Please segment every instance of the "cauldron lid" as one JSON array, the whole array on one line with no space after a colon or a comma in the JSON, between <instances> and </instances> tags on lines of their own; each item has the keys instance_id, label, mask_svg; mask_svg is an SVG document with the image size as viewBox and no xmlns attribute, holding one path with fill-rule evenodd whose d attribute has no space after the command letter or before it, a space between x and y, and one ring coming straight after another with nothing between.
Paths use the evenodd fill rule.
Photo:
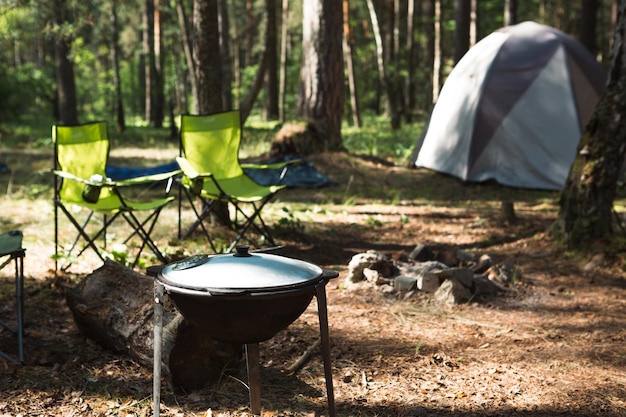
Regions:
<instances>
[{"instance_id":1,"label":"cauldron lid","mask_svg":"<svg viewBox=\"0 0 626 417\"><path fill-rule=\"evenodd\" d=\"M171 290L179 289L208 292L212 294L225 294L285 290L308 286L324 279L324 270L318 266L301 260L265 253L249 253L247 246L239 246L235 254L197 255L166 265L156 279L167 286Z\"/></svg>"}]
</instances>

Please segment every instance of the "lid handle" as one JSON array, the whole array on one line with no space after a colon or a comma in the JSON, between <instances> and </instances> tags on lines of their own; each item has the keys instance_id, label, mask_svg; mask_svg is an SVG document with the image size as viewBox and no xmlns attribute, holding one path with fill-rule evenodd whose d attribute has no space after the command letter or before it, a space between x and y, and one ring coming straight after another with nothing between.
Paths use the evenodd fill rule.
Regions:
<instances>
[{"instance_id":1,"label":"lid handle","mask_svg":"<svg viewBox=\"0 0 626 417\"><path fill-rule=\"evenodd\" d=\"M236 247L236 253L232 256L237 257L249 257L253 256L249 253L249 245L239 245L237 246Z\"/></svg>"}]
</instances>

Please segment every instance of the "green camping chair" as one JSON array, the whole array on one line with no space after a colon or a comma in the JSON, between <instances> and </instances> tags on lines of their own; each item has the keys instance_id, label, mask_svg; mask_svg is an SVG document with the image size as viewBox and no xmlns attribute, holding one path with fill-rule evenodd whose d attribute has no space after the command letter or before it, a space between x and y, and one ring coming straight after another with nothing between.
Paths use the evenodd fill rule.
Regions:
<instances>
[{"instance_id":1,"label":"green camping chair","mask_svg":"<svg viewBox=\"0 0 626 417\"><path fill-rule=\"evenodd\" d=\"M90 247L104 263L104 252L95 243L100 237L106 249L107 229L117 218L123 218L132 229L124 244L136 237L140 243L138 251L132 264L135 268L143 249L147 246L162 263L168 262L150 236L163 207L175 198L165 195L158 198L130 201L122 195L121 188L137 185L147 185L165 181L167 185L165 191L168 192L174 177L179 171L133 178L121 181L113 181L105 177L110 147L106 122L93 122L74 126L53 126L52 131L54 146L54 176L55 180L54 195L55 217L55 272L59 270L59 210L63 212L76 229L78 234L64 256L71 260L61 270L66 270L71 266L72 252L77 249L76 257L80 256ZM78 219L80 213L71 208L72 205L87 209L86 217L81 224ZM102 223L91 221L95 213L105 215ZM145 218L140 222L136 215L139 212L145 212ZM77 247L82 238L84 245L79 251Z\"/></svg>"},{"instance_id":2,"label":"green camping chair","mask_svg":"<svg viewBox=\"0 0 626 417\"><path fill-rule=\"evenodd\" d=\"M272 164L241 164L239 160L239 150L242 130L239 111L235 110L209 115L182 115L180 122L180 145L181 155L177 160L184 174L181 181L181 186L196 216L196 221L182 234L182 198L179 198L179 238L184 239L200 226L215 253L216 249L204 222L212 213L219 215L215 210L217 202L225 202L234 209L227 220L238 234L225 251L230 252L245 236L250 229L254 230L272 246L276 244L260 213L263 208L285 185L277 184L268 186L260 185L245 174L243 168L270 169L282 169L280 180L284 178L288 166L300 162L297 160Z\"/></svg>"}]
</instances>

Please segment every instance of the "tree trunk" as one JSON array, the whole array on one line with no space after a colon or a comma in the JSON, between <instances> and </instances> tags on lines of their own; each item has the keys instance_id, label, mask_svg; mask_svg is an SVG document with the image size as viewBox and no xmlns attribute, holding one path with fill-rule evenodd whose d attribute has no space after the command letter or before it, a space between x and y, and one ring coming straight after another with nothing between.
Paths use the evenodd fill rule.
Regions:
<instances>
[{"instance_id":1,"label":"tree trunk","mask_svg":"<svg viewBox=\"0 0 626 417\"><path fill-rule=\"evenodd\" d=\"M413 115L416 106L415 97L415 44L414 40L415 6L415 0L408 0L407 9L407 28L406 51L407 56L406 67L407 72L405 86L406 86L405 99L405 120L408 124L412 123Z\"/></svg>"},{"instance_id":2,"label":"tree trunk","mask_svg":"<svg viewBox=\"0 0 626 417\"><path fill-rule=\"evenodd\" d=\"M154 0L154 15L153 19L154 25L154 43L153 47L154 51L154 67L153 71L154 75L152 106L153 108L153 118L150 123L157 128L162 128L165 115L164 65L164 61L162 35L162 23L160 7L160 0Z\"/></svg>"},{"instance_id":3,"label":"tree trunk","mask_svg":"<svg viewBox=\"0 0 626 417\"><path fill-rule=\"evenodd\" d=\"M306 119L310 126L318 133L320 150L342 150L341 125L343 110L343 93L344 79L342 51L342 25L343 21L342 2L334 0L303 0L303 59L300 76L300 90L298 100L298 114Z\"/></svg>"},{"instance_id":4,"label":"tree trunk","mask_svg":"<svg viewBox=\"0 0 626 417\"><path fill-rule=\"evenodd\" d=\"M272 45L271 35L270 31L266 30L265 33L263 45L263 50L255 78L246 96L242 101L240 107L241 121L242 125L244 124L251 112L257 97L262 87L268 70L271 53L271 49L276 47L274 38L274 45ZM274 0L266 0L266 8L269 7L267 3L273 2Z\"/></svg>"},{"instance_id":5,"label":"tree trunk","mask_svg":"<svg viewBox=\"0 0 626 417\"><path fill-rule=\"evenodd\" d=\"M146 121L151 124L154 119L154 108L155 80L155 62L154 39L154 0L145 0L144 4L143 19L143 44L144 66L145 92L145 113L144 117Z\"/></svg>"},{"instance_id":6,"label":"tree trunk","mask_svg":"<svg viewBox=\"0 0 626 417\"><path fill-rule=\"evenodd\" d=\"M587 247L593 243L611 237L613 233L612 210L618 180L626 151L626 126L622 121L626 114L626 32L626 22L624 14L626 7L626 0L622 0L620 4L611 64L605 95L601 99L579 143L577 155L568 177L565 188L561 194L559 218L554 230L558 232L557 237L562 237L570 248Z\"/></svg>"},{"instance_id":7,"label":"tree trunk","mask_svg":"<svg viewBox=\"0 0 626 417\"><path fill-rule=\"evenodd\" d=\"M182 0L176 0L176 8L179 24L185 59L189 70L189 78L191 89L191 95L193 99L192 111L197 114L196 101L196 97L198 96L198 92L196 78L196 74L192 51L192 47L189 34L187 19L183 5Z\"/></svg>"},{"instance_id":8,"label":"tree trunk","mask_svg":"<svg viewBox=\"0 0 626 417\"><path fill-rule=\"evenodd\" d=\"M471 0L470 15L469 41L469 48L473 47L477 43L478 37L479 20L478 7L478 0Z\"/></svg>"},{"instance_id":9,"label":"tree trunk","mask_svg":"<svg viewBox=\"0 0 626 417\"><path fill-rule=\"evenodd\" d=\"M597 52L596 32L597 22L597 14L600 4L600 0L582 0L582 8L580 16L580 28L579 26L580 34L579 39L582 44L586 46L589 51L595 56Z\"/></svg>"},{"instance_id":10,"label":"tree trunk","mask_svg":"<svg viewBox=\"0 0 626 417\"><path fill-rule=\"evenodd\" d=\"M154 303L154 279L107 260L103 266L84 278L76 287L67 291L66 300L78 327L83 334L105 348L129 356L145 367L152 369L153 363ZM162 372L165 377L169 377L176 388L188 391L197 389L207 384L217 383L220 379L225 366L241 358L242 346L214 341L202 330L189 325L166 295L164 302L162 350Z\"/></svg>"},{"instance_id":11,"label":"tree trunk","mask_svg":"<svg viewBox=\"0 0 626 417\"><path fill-rule=\"evenodd\" d=\"M372 24L372 30L376 47L376 61L378 73L378 90L380 91L382 86L382 90L386 90L384 85L386 82L386 69L384 63L383 46L381 34L375 7L374 6L373 0L367 0L368 11L370 16L370 20Z\"/></svg>"},{"instance_id":12,"label":"tree trunk","mask_svg":"<svg viewBox=\"0 0 626 417\"><path fill-rule=\"evenodd\" d=\"M193 16L194 30L193 42L194 64L196 75L198 92L197 103L197 109L199 114L217 113L223 110L222 101L222 95L215 93L221 91L221 57L219 43L218 9L217 0L195 0Z\"/></svg>"},{"instance_id":13,"label":"tree trunk","mask_svg":"<svg viewBox=\"0 0 626 417\"><path fill-rule=\"evenodd\" d=\"M288 42L288 38L289 34L288 27L289 5L288 0L282 0L281 28L280 59L280 68L279 91L279 120L282 124L286 121L285 109L287 70Z\"/></svg>"},{"instance_id":14,"label":"tree trunk","mask_svg":"<svg viewBox=\"0 0 626 417\"><path fill-rule=\"evenodd\" d=\"M221 90L222 98L222 106L225 110L233 108L233 100L231 83L233 79L233 65L231 57L230 38L230 22L228 9L226 0L218 0L218 11L220 27L219 26L220 40L220 50L222 65L222 86Z\"/></svg>"},{"instance_id":15,"label":"tree trunk","mask_svg":"<svg viewBox=\"0 0 626 417\"><path fill-rule=\"evenodd\" d=\"M220 38L218 16L218 0L194 0L193 21L194 30L193 43L194 65L196 72L198 95L195 99L197 114L208 114L220 112L224 110L222 99L222 58L220 50ZM212 212L216 214L211 219L229 227L231 223L227 203L219 202L213 206Z\"/></svg>"},{"instance_id":16,"label":"tree trunk","mask_svg":"<svg viewBox=\"0 0 626 417\"><path fill-rule=\"evenodd\" d=\"M253 10L253 0L245 0L246 10L246 20L245 43L245 58L243 68L252 65L252 59L253 43L255 36L255 22Z\"/></svg>"},{"instance_id":17,"label":"tree trunk","mask_svg":"<svg viewBox=\"0 0 626 417\"><path fill-rule=\"evenodd\" d=\"M517 23L517 0L505 0L504 13L504 26L512 25Z\"/></svg>"},{"instance_id":18,"label":"tree trunk","mask_svg":"<svg viewBox=\"0 0 626 417\"><path fill-rule=\"evenodd\" d=\"M77 96L73 65L69 57L71 41L63 33L58 33L55 39L54 47L55 67L57 87L57 94L58 122L63 125L71 125L78 124ZM55 3L55 21L56 25L61 26L68 22L67 9L65 0L57 0Z\"/></svg>"},{"instance_id":19,"label":"tree trunk","mask_svg":"<svg viewBox=\"0 0 626 417\"><path fill-rule=\"evenodd\" d=\"M429 76L426 84L429 88L425 95L426 97L425 105L429 114L432 110L432 104L437 100L433 94L435 90L435 86L433 85L435 78L434 74L435 64L435 46L436 40L435 31L435 4L437 0L427 0L422 3L423 20L422 21L425 28L426 36L425 48L426 64L430 70L428 73Z\"/></svg>"},{"instance_id":20,"label":"tree trunk","mask_svg":"<svg viewBox=\"0 0 626 417\"><path fill-rule=\"evenodd\" d=\"M397 56L397 35L396 2L392 1L384 3L388 6L387 15L387 27L383 41L383 33L376 9L373 0L367 0L367 4L376 44L377 63L379 75L379 79L382 84L386 99L386 112L389 116L391 120L391 126L394 130L400 127L400 106L402 98L402 94L399 90L398 64L396 60Z\"/></svg>"},{"instance_id":21,"label":"tree trunk","mask_svg":"<svg viewBox=\"0 0 626 417\"><path fill-rule=\"evenodd\" d=\"M343 46L344 59L346 64L346 74L348 81L350 99L352 114L353 125L356 127L361 127L361 120L357 93L355 76L353 64L351 42L352 44L352 36L349 23L349 0L343 0L344 25Z\"/></svg>"},{"instance_id":22,"label":"tree trunk","mask_svg":"<svg viewBox=\"0 0 626 417\"><path fill-rule=\"evenodd\" d=\"M433 89L433 104L437 101L441 85L442 52L442 48L441 11L441 0L434 0L434 28L433 35L434 33L433 50L433 69L432 73L433 79L432 85Z\"/></svg>"},{"instance_id":23,"label":"tree trunk","mask_svg":"<svg viewBox=\"0 0 626 417\"><path fill-rule=\"evenodd\" d=\"M455 51L454 62L458 63L459 61L469 49L470 43L470 30L471 4L470 0L456 0L455 19Z\"/></svg>"},{"instance_id":24,"label":"tree trunk","mask_svg":"<svg viewBox=\"0 0 626 417\"><path fill-rule=\"evenodd\" d=\"M265 91L264 116L265 120L279 120L278 91L278 55L277 46L278 48L276 5L276 0L266 0L265 4L266 16L267 56L267 69L265 75Z\"/></svg>"},{"instance_id":25,"label":"tree trunk","mask_svg":"<svg viewBox=\"0 0 626 417\"><path fill-rule=\"evenodd\" d=\"M117 4L117 0L112 0L111 7L111 26L112 32L111 59L113 67L114 100L114 112L116 129L119 133L125 130L125 120L122 96L122 92L119 62L119 36L118 27Z\"/></svg>"},{"instance_id":26,"label":"tree trunk","mask_svg":"<svg viewBox=\"0 0 626 417\"><path fill-rule=\"evenodd\" d=\"M400 65L399 43L400 25L400 9L399 0L391 0L387 3L389 8L387 15L388 17L388 25L386 37L387 41L384 49L385 55L385 64L390 70L386 71L388 79L386 83L387 106L391 122L391 128L395 130L400 128L402 119L401 116L404 93L401 88Z\"/></svg>"}]
</instances>

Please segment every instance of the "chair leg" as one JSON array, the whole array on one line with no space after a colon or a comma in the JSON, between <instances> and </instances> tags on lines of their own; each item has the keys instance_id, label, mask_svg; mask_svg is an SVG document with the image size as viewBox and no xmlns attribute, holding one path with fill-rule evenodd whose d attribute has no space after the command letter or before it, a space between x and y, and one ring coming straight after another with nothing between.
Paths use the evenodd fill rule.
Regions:
<instances>
[{"instance_id":1,"label":"chair leg","mask_svg":"<svg viewBox=\"0 0 626 417\"><path fill-rule=\"evenodd\" d=\"M16 329L0 320L0 325L16 335L18 340L18 359L19 363L24 363L23 334L23 301L24 285L23 262L24 253L23 250L13 253L0 267L1 270L13 260L15 264L15 278L16 300L16 316L17 324ZM13 363L16 362L13 358L0 350L0 356L6 360Z\"/></svg>"},{"instance_id":2,"label":"chair leg","mask_svg":"<svg viewBox=\"0 0 626 417\"><path fill-rule=\"evenodd\" d=\"M18 256L15 260L16 291L17 313L17 325L18 347L18 358L20 363L24 363L23 334L24 309L23 302L24 284L23 261L23 256Z\"/></svg>"},{"instance_id":3,"label":"chair leg","mask_svg":"<svg viewBox=\"0 0 626 417\"><path fill-rule=\"evenodd\" d=\"M85 245L79 252L77 256L80 256L87 248L91 248L104 263L104 258L95 244L95 240L102 234L104 229L116 218L118 214L116 214L107 219L105 226L92 237L85 232L85 228L90 220L93 213L90 213L86 222L81 226L64 205L59 202L55 202L55 207L60 208L79 233L68 253L69 255L73 250L81 236L85 241ZM55 241L55 250L58 259L58 219L56 220ZM71 263L61 268L61 270L67 270L71 264ZM55 263L56 270L58 270L58 264Z\"/></svg>"},{"instance_id":4,"label":"chair leg","mask_svg":"<svg viewBox=\"0 0 626 417\"><path fill-rule=\"evenodd\" d=\"M199 226L210 245L213 252L216 253L217 251L209 232L204 224L204 220L209 216L212 211L211 208L216 200L207 201L206 199L200 198L202 206L202 210L199 211L194 203L195 197L186 189L183 190L189 203L195 215L196 219L192 225L187 230L183 235L181 232L181 211L179 211L179 239L184 240L188 238ZM182 204L180 200L178 204Z\"/></svg>"},{"instance_id":5,"label":"chair leg","mask_svg":"<svg viewBox=\"0 0 626 417\"><path fill-rule=\"evenodd\" d=\"M271 246L275 246L276 244L270 233L269 229L260 215L261 210L270 199L264 199L258 206L252 203L254 211L250 216L246 215L242 208L235 204L234 205L236 212L240 213L245 220L241 226L238 235L231 243L226 252L231 252L234 247L239 243L249 229L252 228L267 240ZM260 225L255 222L256 219Z\"/></svg>"},{"instance_id":6,"label":"chair leg","mask_svg":"<svg viewBox=\"0 0 626 417\"><path fill-rule=\"evenodd\" d=\"M123 217L134 230L130 237L126 239L125 243L136 234L142 241L142 243L132 265L133 269L136 266L139 259L144 248L148 246L160 262L164 263L168 262L154 241L150 236L160 215L161 209L157 209L152 213L142 222L140 222L131 210L123 211ZM149 227L146 231L145 225L149 223Z\"/></svg>"}]
</instances>

